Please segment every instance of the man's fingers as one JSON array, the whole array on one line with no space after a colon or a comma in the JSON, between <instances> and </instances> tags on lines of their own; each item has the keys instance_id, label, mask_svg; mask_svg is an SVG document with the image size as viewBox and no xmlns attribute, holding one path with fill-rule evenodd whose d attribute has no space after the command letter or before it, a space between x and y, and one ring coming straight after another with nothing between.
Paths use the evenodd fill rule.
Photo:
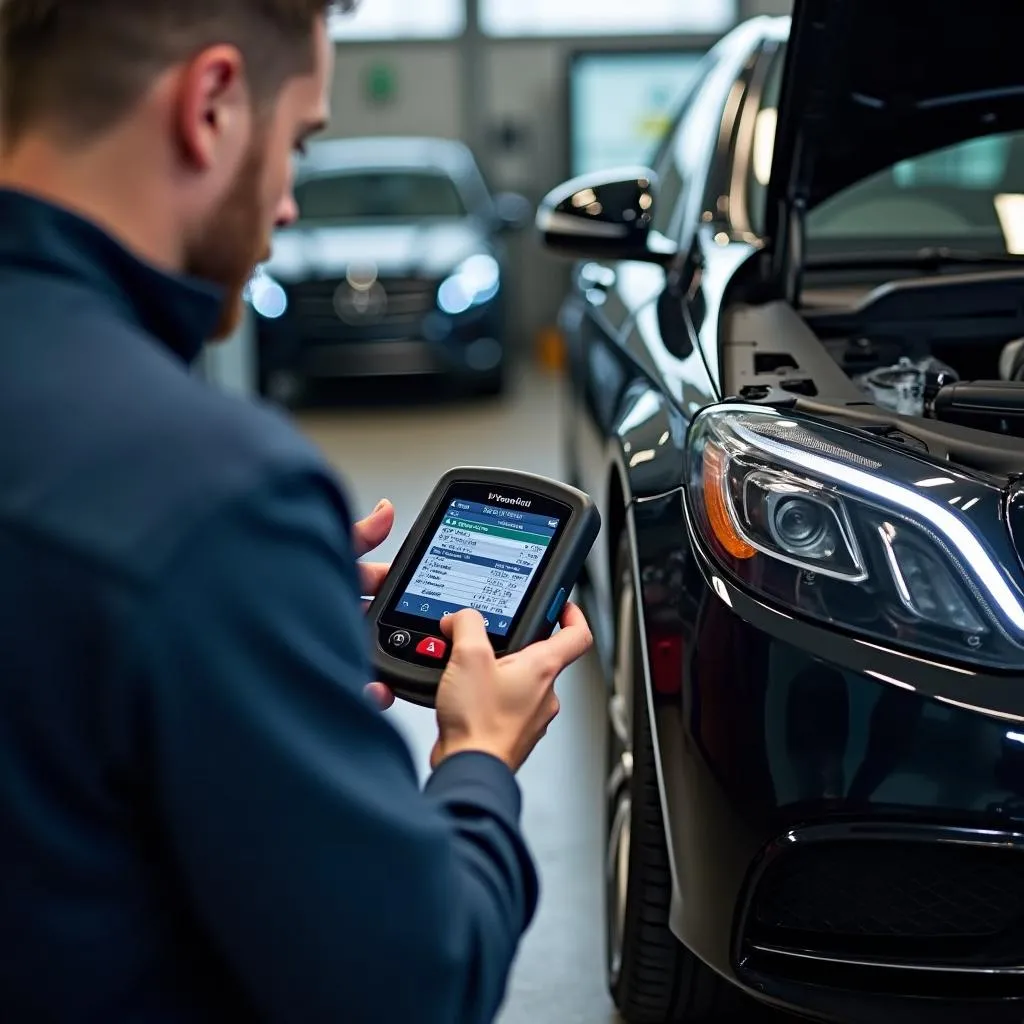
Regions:
<instances>
[{"instance_id":1,"label":"man's fingers","mask_svg":"<svg viewBox=\"0 0 1024 1024\"><path fill-rule=\"evenodd\" d=\"M560 619L560 630L549 638L533 644L503 659L506 663L527 659L536 665L548 666L547 670L537 669L544 674L555 675L587 653L593 644L591 631L582 610L572 602L566 604ZM486 631L483 616L475 610L467 609L441 619L441 630L445 636L451 639L453 648L458 648L462 660L476 652L482 657L495 658L492 645Z\"/></svg>"},{"instance_id":2,"label":"man's fingers","mask_svg":"<svg viewBox=\"0 0 1024 1024\"><path fill-rule=\"evenodd\" d=\"M381 544L388 536L393 526L395 517L394 508L387 499L381 501L369 515L355 523L353 527L353 544L357 558L361 557Z\"/></svg>"},{"instance_id":3,"label":"man's fingers","mask_svg":"<svg viewBox=\"0 0 1024 1024\"><path fill-rule=\"evenodd\" d=\"M380 682L374 682L367 685L365 689L366 694L374 701L381 710L387 710L395 703L395 697L392 691L384 684Z\"/></svg>"},{"instance_id":4,"label":"man's fingers","mask_svg":"<svg viewBox=\"0 0 1024 1024\"><path fill-rule=\"evenodd\" d=\"M549 638L534 644L520 652L520 656L539 660L552 666L555 674L585 655L592 648L593 640L591 631L582 610L573 603L567 603L560 619L560 629Z\"/></svg>"},{"instance_id":5,"label":"man's fingers","mask_svg":"<svg viewBox=\"0 0 1024 1024\"><path fill-rule=\"evenodd\" d=\"M546 712L549 717L549 722L554 720L560 712L560 701L557 695L552 691L547 701Z\"/></svg>"},{"instance_id":6,"label":"man's fingers","mask_svg":"<svg viewBox=\"0 0 1024 1024\"><path fill-rule=\"evenodd\" d=\"M566 602L559 620L561 629L581 627L589 633L589 625L585 616L581 608L576 604L572 602Z\"/></svg>"},{"instance_id":7,"label":"man's fingers","mask_svg":"<svg viewBox=\"0 0 1024 1024\"><path fill-rule=\"evenodd\" d=\"M358 565L360 577L361 594L371 597L376 595L390 568L389 563L361 562Z\"/></svg>"},{"instance_id":8,"label":"man's fingers","mask_svg":"<svg viewBox=\"0 0 1024 1024\"><path fill-rule=\"evenodd\" d=\"M465 609L441 620L441 628L445 635L451 639L453 652L457 651L460 663L464 665L470 662L489 662L495 658L494 650L487 633L482 614L473 609Z\"/></svg>"},{"instance_id":9,"label":"man's fingers","mask_svg":"<svg viewBox=\"0 0 1024 1024\"><path fill-rule=\"evenodd\" d=\"M440 623L441 631L455 643L472 638L487 638L483 615L475 609L464 609L456 613L442 617Z\"/></svg>"}]
</instances>

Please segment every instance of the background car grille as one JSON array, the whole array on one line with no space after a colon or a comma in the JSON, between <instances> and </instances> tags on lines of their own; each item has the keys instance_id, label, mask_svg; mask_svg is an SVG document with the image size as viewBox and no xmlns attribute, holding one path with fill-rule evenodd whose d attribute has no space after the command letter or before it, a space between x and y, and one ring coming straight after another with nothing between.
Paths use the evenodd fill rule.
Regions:
<instances>
[{"instance_id":1,"label":"background car grille","mask_svg":"<svg viewBox=\"0 0 1024 1024\"><path fill-rule=\"evenodd\" d=\"M367 340L406 340L418 334L423 317L435 308L435 299L438 282L419 278L402 277L380 279L387 296L386 310L381 316L368 319L365 323L357 322L351 323L341 319L335 307L335 293L345 282L341 278L303 282L290 288L290 301L298 320L304 341L332 343Z\"/></svg>"},{"instance_id":2,"label":"background car grille","mask_svg":"<svg viewBox=\"0 0 1024 1024\"><path fill-rule=\"evenodd\" d=\"M747 939L759 944L804 949L831 956L885 955L906 960L973 957L987 949L1024 953L1024 856L1013 849L955 844L899 842L819 842L782 853L767 868L756 888L747 920Z\"/></svg>"}]
</instances>

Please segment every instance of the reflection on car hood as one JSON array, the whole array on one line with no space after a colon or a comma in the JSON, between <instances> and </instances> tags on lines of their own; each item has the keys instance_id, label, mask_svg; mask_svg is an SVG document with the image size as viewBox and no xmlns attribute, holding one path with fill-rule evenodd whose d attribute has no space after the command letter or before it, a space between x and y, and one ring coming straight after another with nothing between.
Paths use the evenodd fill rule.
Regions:
<instances>
[{"instance_id":1,"label":"reflection on car hood","mask_svg":"<svg viewBox=\"0 0 1024 1024\"><path fill-rule=\"evenodd\" d=\"M1024 19L1021 6L1008 0L796 0L792 17L786 71L779 111L768 207L770 216L778 215L778 200L802 200L811 208L842 189L900 161L993 132L1006 132L1024 128L1024 66L1019 45Z\"/></svg>"},{"instance_id":2,"label":"reflection on car hood","mask_svg":"<svg viewBox=\"0 0 1024 1024\"><path fill-rule=\"evenodd\" d=\"M289 228L276 233L272 258L265 268L271 276L284 283L315 277L327 278L343 276L349 266L373 263L381 276L420 276L442 278L463 260L476 253L489 251L486 239L470 221L446 220L413 224L336 226L330 225Z\"/></svg>"}]
</instances>

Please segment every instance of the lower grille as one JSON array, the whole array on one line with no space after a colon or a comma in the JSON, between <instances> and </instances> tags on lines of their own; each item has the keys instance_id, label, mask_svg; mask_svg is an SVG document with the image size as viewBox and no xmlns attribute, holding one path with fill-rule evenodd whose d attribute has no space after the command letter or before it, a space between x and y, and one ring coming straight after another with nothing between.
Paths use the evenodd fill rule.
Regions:
<instances>
[{"instance_id":1,"label":"lower grille","mask_svg":"<svg viewBox=\"0 0 1024 1024\"><path fill-rule=\"evenodd\" d=\"M437 281L405 277L401 278L383 278L377 283L380 287L362 310L351 306L346 310L344 302L347 285L343 278L302 282L291 287L289 298L305 341L335 343L346 341L403 340L416 336L424 317L435 308Z\"/></svg>"},{"instance_id":2,"label":"lower grille","mask_svg":"<svg viewBox=\"0 0 1024 1024\"><path fill-rule=\"evenodd\" d=\"M808 843L777 854L759 879L747 914L744 940L755 945L804 950L825 956L846 957L870 956L912 962L974 963L981 957L1024 959L1024 855L1014 849L948 843L836 841Z\"/></svg>"}]
</instances>

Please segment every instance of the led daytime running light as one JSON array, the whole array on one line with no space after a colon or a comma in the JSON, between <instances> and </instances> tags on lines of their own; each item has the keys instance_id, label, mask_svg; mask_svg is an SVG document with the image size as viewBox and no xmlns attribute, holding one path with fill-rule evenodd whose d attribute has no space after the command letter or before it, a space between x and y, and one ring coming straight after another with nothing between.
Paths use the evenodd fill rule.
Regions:
<instances>
[{"instance_id":1,"label":"led daytime running light","mask_svg":"<svg viewBox=\"0 0 1024 1024\"><path fill-rule=\"evenodd\" d=\"M1024 633L1024 608L983 545L953 512L906 487L848 465L844 465L806 450L799 450L752 431L738 419L731 422L731 428L752 447L873 498L881 498L904 510L925 520L956 549L987 591L993 602L1020 633Z\"/></svg>"}]
</instances>

